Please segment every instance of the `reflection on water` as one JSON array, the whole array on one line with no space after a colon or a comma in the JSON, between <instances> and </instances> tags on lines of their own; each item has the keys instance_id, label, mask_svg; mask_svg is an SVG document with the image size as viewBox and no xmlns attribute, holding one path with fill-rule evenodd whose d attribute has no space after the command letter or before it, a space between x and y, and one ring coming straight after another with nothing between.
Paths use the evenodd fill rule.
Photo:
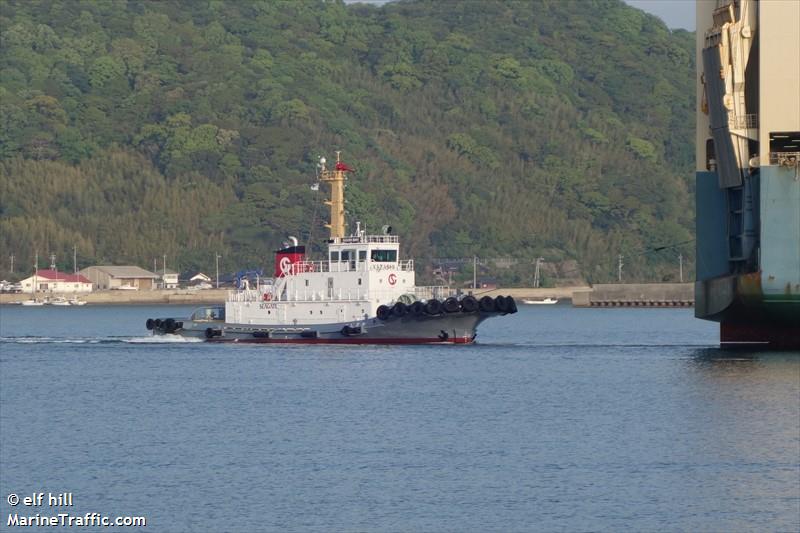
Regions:
<instances>
[{"instance_id":1,"label":"reflection on water","mask_svg":"<svg viewBox=\"0 0 800 533\"><path fill-rule=\"evenodd\" d=\"M693 349L689 358L698 370L721 371L727 374L759 372L769 374L774 374L783 378L790 376L797 378L800 374L800 351L768 351L739 348L735 349L714 347Z\"/></svg>"},{"instance_id":2,"label":"reflection on water","mask_svg":"<svg viewBox=\"0 0 800 533\"><path fill-rule=\"evenodd\" d=\"M796 530L800 523L800 402L800 352L769 352L750 350L726 350L710 348L694 350L688 365L682 392L688 398L685 424L699 460L734 465L738 468L725 468L711 474L715 484L726 487L727 496L733 501L759 501L758 513L769 530ZM788 508L794 508L794 518L781 523L778 517Z\"/></svg>"}]
</instances>

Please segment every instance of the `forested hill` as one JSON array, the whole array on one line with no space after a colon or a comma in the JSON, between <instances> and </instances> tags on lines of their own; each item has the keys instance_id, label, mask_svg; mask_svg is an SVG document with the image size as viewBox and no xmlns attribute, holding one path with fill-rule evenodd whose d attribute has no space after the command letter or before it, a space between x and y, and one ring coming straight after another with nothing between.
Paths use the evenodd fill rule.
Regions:
<instances>
[{"instance_id":1,"label":"forested hill","mask_svg":"<svg viewBox=\"0 0 800 533\"><path fill-rule=\"evenodd\" d=\"M289 234L316 241L325 235L323 194L311 191L318 157L342 149L344 161L357 169L347 186L349 221L362 220L370 231L390 222L403 237L405 252L417 257L505 256L577 261L584 277L601 282L616 273L617 254L625 254L628 279L659 280L673 269L677 250L653 255L646 250L691 240L694 82L693 33L669 31L660 20L615 0L409 1L379 6L317 1L1 1L0 129L0 251L5 272L9 253L27 268L35 252L56 253L63 268L71 267L72 246L77 244L80 263L134 263L146 267L166 253L172 269L210 268L218 251L227 269L271 264L271 252Z\"/></svg>"}]
</instances>

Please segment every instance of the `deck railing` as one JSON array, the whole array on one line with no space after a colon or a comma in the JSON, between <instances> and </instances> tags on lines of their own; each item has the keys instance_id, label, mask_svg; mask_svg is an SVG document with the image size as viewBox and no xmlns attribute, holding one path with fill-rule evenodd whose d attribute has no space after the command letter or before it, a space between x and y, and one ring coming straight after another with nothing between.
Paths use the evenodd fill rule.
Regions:
<instances>
[{"instance_id":1,"label":"deck railing","mask_svg":"<svg viewBox=\"0 0 800 533\"><path fill-rule=\"evenodd\" d=\"M770 165L777 165L791 167L798 167L800 164L800 152L770 152Z\"/></svg>"},{"instance_id":2,"label":"deck railing","mask_svg":"<svg viewBox=\"0 0 800 533\"><path fill-rule=\"evenodd\" d=\"M374 290L370 292L363 288L320 290L315 290L303 288L274 295L263 290L252 290L228 291L227 302L297 302L362 301L375 300L380 303L390 303L398 299L408 303L418 300L429 300L434 298L442 300L455 295L455 291L445 286L423 286L414 288L413 294L402 295L398 298L396 291L388 290Z\"/></svg>"},{"instance_id":3,"label":"deck railing","mask_svg":"<svg viewBox=\"0 0 800 533\"><path fill-rule=\"evenodd\" d=\"M418 287L415 287L415 297L419 300L428 300L436 298L436 299L443 300L446 298L455 294L454 290L445 286L422 286Z\"/></svg>"},{"instance_id":4,"label":"deck railing","mask_svg":"<svg viewBox=\"0 0 800 533\"><path fill-rule=\"evenodd\" d=\"M751 114L739 115L729 114L728 120L730 129L751 129L758 128L758 114Z\"/></svg>"},{"instance_id":5,"label":"deck railing","mask_svg":"<svg viewBox=\"0 0 800 533\"><path fill-rule=\"evenodd\" d=\"M316 272L367 272L369 268L370 263L363 261L329 261L326 260L322 261L304 261L293 263L289 271L290 274L296 274ZM398 270L405 272L410 272L414 270L414 264L413 260L397 261ZM371 264L385 265L388 263L373 262Z\"/></svg>"},{"instance_id":6,"label":"deck railing","mask_svg":"<svg viewBox=\"0 0 800 533\"><path fill-rule=\"evenodd\" d=\"M342 237L334 240L334 243L399 243L399 237L395 235L364 235L360 236L352 236Z\"/></svg>"}]
</instances>

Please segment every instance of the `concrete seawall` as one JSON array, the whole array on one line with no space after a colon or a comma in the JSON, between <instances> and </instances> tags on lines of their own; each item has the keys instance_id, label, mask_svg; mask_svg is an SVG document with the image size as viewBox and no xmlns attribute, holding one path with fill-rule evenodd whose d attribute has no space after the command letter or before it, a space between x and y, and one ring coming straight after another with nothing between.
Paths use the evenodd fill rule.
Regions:
<instances>
[{"instance_id":1,"label":"concrete seawall","mask_svg":"<svg viewBox=\"0 0 800 533\"><path fill-rule=\"evenodd\" d=\"M226 298L227 290L219 289L211 289L207 290L154 290L126 291L112 290L96 291L86 294L78 294L78 298L90 304L183 304L187 305L196 304L223 304ZM0 304L11 304L31 299L31 293L22 293L18 294L0 294ZM75 296L74 294L57 294L46 292L38 292L35 297L41 300L61 296L68 298Z\"/></svg>"},{"instance_id":2,"label":"concrete seawall","mask_svg":"<svg viewBox=\"0 0 800 533\"><path fill-rule=\"evenodd\" d=\"M528 299L541 300L547 298L552 298L562 300L567 300L572 299L575 292L582 291L590 291L591 293L592 288L588 286L567 286L565 287L543 288L502 288L489 290L483 289L464 289L465 292L471 292L478 298L486 295L494 297L498 295L511 296L515 298L518 302L523 299Z\"/></svg>"},{"instance_id":3,"label":"concrete seawall","mask_svg":"<svg viewBox=\"0 0 800 533\"><path fill-rule=\"evenodd\" d=\"M599 284L592 286L577 286L546 288L503 288L491 290L474 290L474 295L478 297L485 295L496 296L501 294L513 296L519 304L524 299L540 300L546 298L554 298L562 301L570 300L575 307L691 307L694 303L694 283L653 283L651 284Z\"/></svg>"},{"instance_id":4,"label":"concrete seawall","mask_svg":"<svg viewBox=\"0 0 800 533\"><path fill-rule=\"evenodd\" d=\"M573 305L580 307L691 307L694 303L694 287L692 283L654 283L652 284L599 284L587 291L576 291L573 296Z\"/></svg>"},{"instance_id":5,"label":"concrete seawall","mask_svg":"<svg viewBox=\"0 0 800 533\"><path fill-rule=\"evenodd\" d=\"M546 288L503 288L490 290L480 289L472 291L466 288L464 292L472 292L476 297L504 295L511 295L519 302L524 299L541 300L545 298L552 298L564 301L571 300L575 307L609 307L632 306L641 307L692 306L694 302L694 291L692 283L655 283L653 284L598 284L593 287L585 286L577 286ZM89 304L179 304L188 305L223 304L226 298L228 289L190 290L185 290L98 291L78 296ZM30 299L31 293L0 294L0 304L11 304ZM39 292L35 297L40 300L61 296L71 298L73 294L58 294Z\"/></svg>"}]
</instances>

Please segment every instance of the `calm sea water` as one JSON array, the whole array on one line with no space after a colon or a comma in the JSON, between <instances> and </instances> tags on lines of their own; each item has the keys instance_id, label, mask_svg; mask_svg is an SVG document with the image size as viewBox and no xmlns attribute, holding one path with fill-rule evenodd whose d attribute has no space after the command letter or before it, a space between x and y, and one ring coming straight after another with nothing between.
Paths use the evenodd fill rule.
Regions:
<instances>
[{"instance_id":1,"label":"calm sea water","mask_svg":"<svg viewBox=\"0 0 800 533\"><path fill-rule=\"evenodd\" d=\"M51 514L59 508L9 507L7 494L73 492L73 514L147 516L147 531L475 531L587 530L800 531L800 353L727 353L716 349L716 325L693 319L691 309L575 309L562 305L522 308L518 314L483 323L475 346L365 347L207 345L187 342L153 343L143 326L146 317L188 314L189 308L167 307L0 308L0 507L3 527L10 512Z\"/></svg>"}]
</instances>

